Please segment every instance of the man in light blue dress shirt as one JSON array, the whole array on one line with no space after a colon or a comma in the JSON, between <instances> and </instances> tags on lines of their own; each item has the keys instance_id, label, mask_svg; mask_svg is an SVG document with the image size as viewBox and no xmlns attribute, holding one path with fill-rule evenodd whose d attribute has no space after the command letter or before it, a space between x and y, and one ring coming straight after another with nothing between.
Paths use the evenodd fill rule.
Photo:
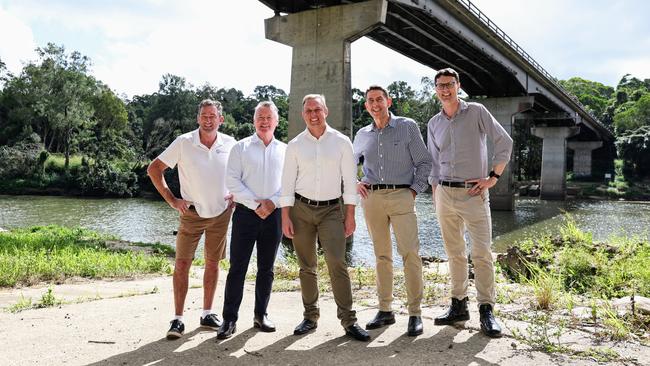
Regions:
<instances>
[{"instance_id":1,"label":"man in light blue dress shirt","mask_svg":"<svg viewBox=\"0 0 650 366\"><path fill-rule=\"evenodd\" d=\"M255 134L240 141L232 148L227 167L226 184L236 203L236 208L233 215L230 254L230 267L226 282L223 315L224 321L217 334L217 339L226 339L235 334L239 308L242 300L245 278L254 245L257 244L257 269L253 326L264 332L272 332L277 329L267 316L267 308L270 297L274 275L273 268L279 243L282 235L279 203L282 169L287 145L273 138L278 122L278 110L273 102L266 101L258 104L255 109L254 120Z\"/></svg>"}]
</instances>

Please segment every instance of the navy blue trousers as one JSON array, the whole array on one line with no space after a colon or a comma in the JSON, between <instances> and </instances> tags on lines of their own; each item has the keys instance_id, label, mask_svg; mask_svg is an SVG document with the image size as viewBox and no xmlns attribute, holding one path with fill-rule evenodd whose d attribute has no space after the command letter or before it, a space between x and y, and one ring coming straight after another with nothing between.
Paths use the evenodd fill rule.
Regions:
<instances>
[{"instance_id":1,"label":"navy blue trousers","mask_svg":"<svg viewBox=\"0 0 650 366\"><path fill-rule=\"evenodd\" d=\"M255 315L265 315L270 297L274 275L273 269L278 247L282 237L281 218L280 209L277 209L265 219L261 219L255 212L238 204L233 214L230 250L230 267L226 281L223 314L224 321L237 321L239 308L243 297L243 290L247 271L255 242L257 249L257 271L255 289L255 306L254 311Z\"/></svg>"}]
</instances>

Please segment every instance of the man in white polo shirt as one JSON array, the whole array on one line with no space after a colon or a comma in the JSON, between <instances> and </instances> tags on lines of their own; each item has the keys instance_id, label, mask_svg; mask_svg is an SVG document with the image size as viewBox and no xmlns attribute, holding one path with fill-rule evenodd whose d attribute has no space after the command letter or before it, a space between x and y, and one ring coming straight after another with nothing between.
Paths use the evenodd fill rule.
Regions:
<instances>
[{"instance_id":1,"label":"man in white polo shirt","mask_svg":"<svg viewBox=\"0 0 650 366\"><path fill-rule=\"evenodd\" d=\"M176 138L174 142L149 165L147 173L158 191L168 204L180 213L180 222L176 243L176 255L173 282L175 315L167 335L167 339L176 339L181 337L184 332L183 315L184 304L188 289L189 272L200 237L205 233L205 264L203 282L204 293L203 310L200 321L202 327L218 330L222 322L211 309L218 279L219 261L225 257L226 235L232 212L230 198L225 183L226 167L230 150L236 141L233 137L216 132L224 120L221 103L207 99L201 102L198 109L197 121L199 128ZM175 197L166 184L164 177L164 170L178 165L182 199Z\"/></svg>"}]
</instances>

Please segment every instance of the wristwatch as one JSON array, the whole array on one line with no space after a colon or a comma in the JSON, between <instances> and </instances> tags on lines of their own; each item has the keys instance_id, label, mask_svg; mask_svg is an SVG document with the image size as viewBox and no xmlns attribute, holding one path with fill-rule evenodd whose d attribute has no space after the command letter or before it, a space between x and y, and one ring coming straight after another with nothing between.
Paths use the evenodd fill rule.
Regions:
<instances>
[{"instance_id":1,"label":"wristwatch","mask_svg":"<svg viewBox=\"0 0 650 366\"><path fill-rule=\"evenodd\" d=\"M489 172L489 177L494 177L498 180L499 179L501 175L500 175L496 173L493 170Z\"/></svg>"}]
</instances>

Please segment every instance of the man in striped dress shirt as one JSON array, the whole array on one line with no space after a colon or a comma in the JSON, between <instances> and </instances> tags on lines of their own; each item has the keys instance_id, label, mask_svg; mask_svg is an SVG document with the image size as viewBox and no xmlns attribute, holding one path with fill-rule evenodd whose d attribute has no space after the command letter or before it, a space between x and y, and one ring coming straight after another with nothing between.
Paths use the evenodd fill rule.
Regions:
<instances>
[{"instance_id":1,"label":"man in striped dress shirt","mask_svg":"<svg viewBox=\"0 0 650 366\"><path fill-rule=\"evenodd\" d=\"M407 293L407 304L409 316L407 331L408 336L422 335L421 304L423 293L422 265L419 253L419 244L417 222L415 212L415 198L418 193L425 191L428 187L427 179L431 169L432 160L423 141L416 122L411 119L392 115L389 111L392 101L383 87L374 85L367 88L365 107L373 119L373 123L360 129L356 134L353 145L356 162L362 160L363 177L357 186L358 192L362 198L362 205L368 230L373 243L376 258L377 288L379 304L379 310L375 318L365 325L367 329L375 329L396 322L392 311L393 291L393 251L390 230L391 226L396 238L397 250L403 261Z\"/></svg>"}]
</instances>

